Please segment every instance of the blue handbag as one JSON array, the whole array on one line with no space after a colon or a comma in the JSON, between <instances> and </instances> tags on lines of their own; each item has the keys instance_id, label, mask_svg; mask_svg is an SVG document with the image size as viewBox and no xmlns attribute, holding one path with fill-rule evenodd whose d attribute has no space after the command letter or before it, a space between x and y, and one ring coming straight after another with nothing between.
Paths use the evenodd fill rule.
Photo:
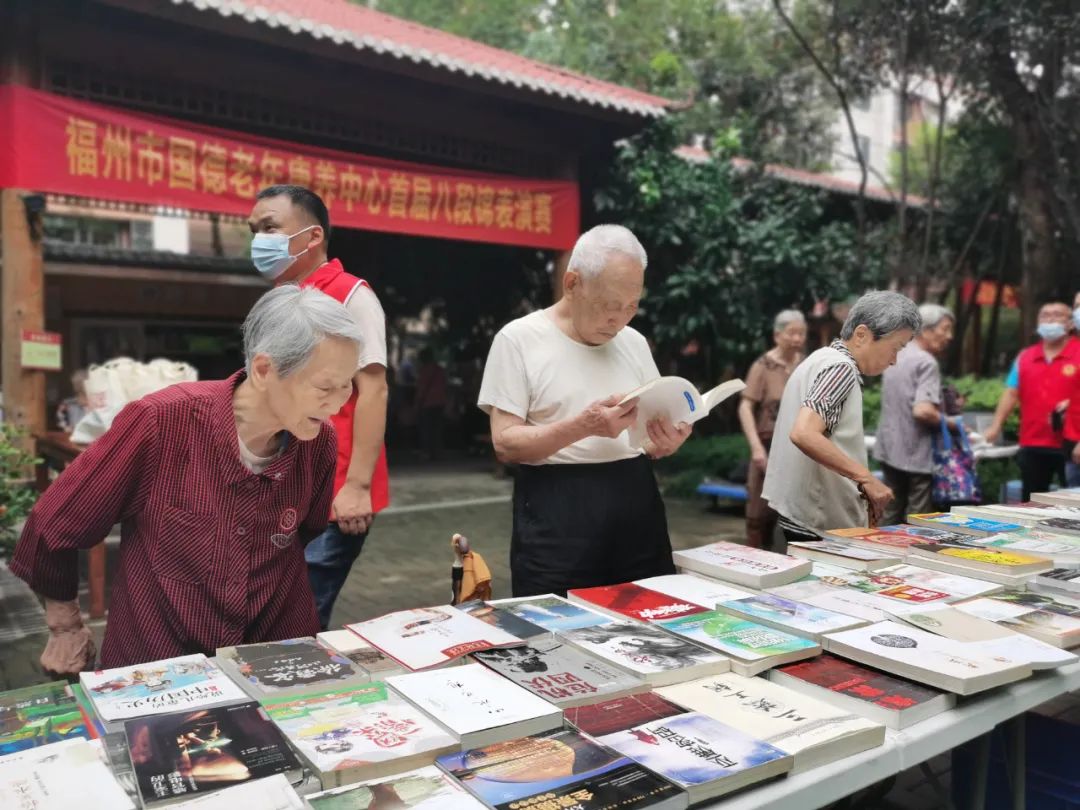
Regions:
<instances>
[{"instance_id":1,"label":"blue handbag","mask_svg":"<svg viewBox=\"0 0 1080 810\"><path fill-rule=\"evenodd\" d=\"M955 442L948 428L946 417L942 416L940 437L935 437L933 452L932 497L937 504L968 503L977 503L981 501L981 489L976 469L976 461L964 429L958 431L959 438Z\"/></svg>"}]
</instances>

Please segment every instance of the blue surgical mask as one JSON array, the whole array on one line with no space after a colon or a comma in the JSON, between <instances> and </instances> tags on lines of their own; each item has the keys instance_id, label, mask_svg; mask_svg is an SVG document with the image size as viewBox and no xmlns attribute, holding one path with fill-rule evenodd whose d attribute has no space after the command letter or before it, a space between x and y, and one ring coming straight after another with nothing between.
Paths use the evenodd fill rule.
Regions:
<instances>
[{"instance_id":1,"label":"blue surgical mask","mask_svg":"<svg viewBox=\"0 0 1080 810\"><path fill-rule=\"evenodd\" d=\"M291 235L276 233L256 233L251 244L251 259L258 272L264 277L272 281L278 278L302 255L307 252L308 248L295 255L289 254L289 244L291 239L315 227L314 224Z\"/></svg>"},{"instance_id":2,"label":"blue surgical mask","mask_svg":"<svg viewBox=\"0 0 1080 810\"><path fill-rule=\"evenodd\" d=\"M1054 341L1059 340L1065 336L1067 331L1065 325L1058 322L1052 322L1048 323L1040 323L1037 327L1037 333L1042 340L1049 341Z\"/></svg>"},{"instance_id":3,"label":"blue surgical mask","mask_svg":"<svg viewBox=\"0 0 1080 810\"><path fill-rule=\"evenodd\" d=\"M1073 310L1073 322L1076 329L1080 332L1080 307Z\"/></svg>"}]
</instances>

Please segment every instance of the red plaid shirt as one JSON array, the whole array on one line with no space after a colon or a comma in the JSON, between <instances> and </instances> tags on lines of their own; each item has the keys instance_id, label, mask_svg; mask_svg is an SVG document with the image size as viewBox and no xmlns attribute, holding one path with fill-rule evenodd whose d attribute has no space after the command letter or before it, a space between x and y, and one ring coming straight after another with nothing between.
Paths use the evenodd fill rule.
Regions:
<instances>
[{"instance_id":1,"label":"red plaid shirt","mask_svg":"<svg viewBox=\"0 0 1080 810\"><path fill-rule=\"evenodd\" d=\"M336 443L332 427L326 426L314 441L302 442L291 438L283 452L261 475L253 474L240 462L237 429L232 405L234 388L245 378L240 372L227 380L176 385L128 405L116 418L110 430L87 449L43 495L31 513L11 563L11 570L41 595L58 600L75 599L78 587L78 551L99 544L117 521L123 526L118 565L113 575L109 617L101 653L101 666L108 668L199 652L213 655L217 647L313 635L320 629L303 557L303 546L326 527L332 495Z\"/></svg>"}]
</instances>

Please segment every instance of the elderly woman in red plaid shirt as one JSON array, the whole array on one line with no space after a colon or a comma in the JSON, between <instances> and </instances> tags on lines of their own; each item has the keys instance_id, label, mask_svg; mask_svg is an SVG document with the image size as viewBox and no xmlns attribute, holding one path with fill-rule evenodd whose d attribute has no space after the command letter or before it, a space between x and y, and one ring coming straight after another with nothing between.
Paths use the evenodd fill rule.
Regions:
<instances>
[{"instance_id":1,"label":"elderly woman in red plaid shirt","mask_svg":"<svg viewBox=\"0 0 1080 810\"><path fill-rule=\"evenodd\" d=\"M122 535L101 656L102 667L114 667L199 652L213 654L217 647L311 635L320 629L303 558L303 545L324 530L330 510L336 446L329 420L350 395L363 335L343 305L317 290L286 286L270 291L257 302L243 325L245 368L228 379L176 385L127 405L104 436L89 447L42 496L31 514L11 562L11 570L44 598L50 637L40 663L47 671L68 675L93 665L95 653L90 631L82 623L78 603L78 551L101 543L114 524L121 523Z\"/></svg>"}]
</instances>

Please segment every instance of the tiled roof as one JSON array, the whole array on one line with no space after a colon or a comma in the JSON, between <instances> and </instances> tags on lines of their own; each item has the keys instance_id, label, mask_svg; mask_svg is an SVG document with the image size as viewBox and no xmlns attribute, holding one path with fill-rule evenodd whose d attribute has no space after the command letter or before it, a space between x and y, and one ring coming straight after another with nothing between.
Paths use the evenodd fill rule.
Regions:
<instances>
[{"instance_id":1,"label":"tiled roof","mask_svg":"<svg viewBox=\"0 0 1080 810\"><path fill-rule=\"evenodd\" d=\"M149 267L192 270L254 276L250 259L246 257L210 257L176 253L168 251L142 250L85 244L74 244L46 238L44 242L44 256L47 260L65 263L99 264L132 267Z\"/></svg>"},{"instance_id":2,"label":"tiled roof","mask_svg":"<svg viewBox=\"0 0 1080 810\"><path fill-rule=\"evenodd\" d=\"M765 174L797 184L854 196L858 195L859 183L824 173L818 173L777 164L765 164L764 169ZM885 187L868 184L865 190L865 198L891 204L898 204L900 200L899 194ZM675 151L680 157L695 162L704 162L712 159L711 153L697 146L679 146ZM925 197L908 193L907 198L907 206L921 208L929 203ZM744 171L754 166L754 162L744 158L732 158L732 164L737 170Z\"/></svg>"},{"instance_id":3,"label":"tiled roof","mask_svg":"<svg viewBox=\"0 0 1080 810\"><path fill-rule=\"evenodd\" d=\"M544 94L646 117L662 117L669 102L657 96L602 81L389 15L346 0L157 0L242 19L254 25L284 29L292 33L393 57Z\"/></svg>"}]
</instances>

